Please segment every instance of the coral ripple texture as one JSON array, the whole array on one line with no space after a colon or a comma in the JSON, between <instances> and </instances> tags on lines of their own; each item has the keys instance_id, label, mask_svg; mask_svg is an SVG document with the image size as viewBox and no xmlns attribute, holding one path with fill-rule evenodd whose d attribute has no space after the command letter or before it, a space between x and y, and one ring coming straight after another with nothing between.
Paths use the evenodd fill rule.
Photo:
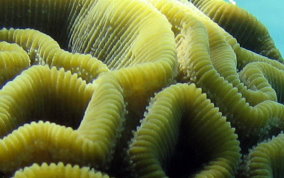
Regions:
<instances>
[{"instance_id":1,"label":"coral ripple texture","mask_svg":"<svg viewBox=\"0 0 284 178\"><path fill-rule=\"evenodd\" d=\"M174 178L193 177L223 178L232 177L284 177L283 149L284 137L282 132L284 128L284 68L283 59L266 27L251 14L235 5L222 0L29 0L0 0L0 176L1 177L30 178L46 178L59 177L63 178L134 177L170 177Z\"/></svg>"}]
</instances>

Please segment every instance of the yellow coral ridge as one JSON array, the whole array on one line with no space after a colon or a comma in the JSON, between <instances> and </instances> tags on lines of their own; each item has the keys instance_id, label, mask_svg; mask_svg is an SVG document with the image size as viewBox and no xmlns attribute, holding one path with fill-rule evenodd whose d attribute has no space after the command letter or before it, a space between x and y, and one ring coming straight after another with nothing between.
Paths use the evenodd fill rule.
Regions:
<instances>
[{"instance_id":1,"label":"yellow coral ridge","mask_svg":"<svg viewBox=\"0 0 284 178\"><path fill-rule=\"evenodd\" d=\"M170 56L173 60L175 53L173 35L170 29L170 24L168 24L166 19L153 7L141 0L132 1L128 0L112 1L114 0L101 0L92 2L89 13L82 19L75 24L75 28L72 32L73 36L71 36L71 47L73 51L88 53L90 53L106 63L110 69L118 69L123 67L141 63L158 61L159 60L169 60Z\"/></svg>"},{"instance_id":2,"label":"yellow coral ridge","mask_svg":"<svg viewBox=\"0 0 284 178\"><path fill-rule=\"evenodd\" d=\"M279 178L283 177L284 169L283 164L284 150L283 152L284 140L284 134L280 134L276 137L275 137L268 141L266 141L257 145L253 150L251 150L247 159L247 163L246 168L248 172L247 171L246 177L250 177L254 178L259 177L267 178L271 177L275 178Z\"/></svg>"},{"instance_id":3,"label":"yellow coral ridge","mask_svg":"<svg viewBox=\"0 0 284 178\"><path fill-rule=\"evenodd\" d=\"M193 174L197 177L233 177L235 171L240 157L239 150L240 152L239 144L237 137L230 125L226 120L206 97L195 85L178 84L169 87L157 94L148 108L148 112L143 120L134 137L129 149L130 159L130 163L134 169L134 173L141 177L152 177L179 176L184 177ZM197 163L191 162L194 158L194 151L190 154L190 150L201 151L204 155L194 159L200 160L204 159L205 162L199 163L203 165L193 170L191 166ZM180 155L176 162L169 166L167 165L173 155L176 156ZM169 175L173 169L177 169L173 175Z\"/></svg>"},{"instance_id":4,"label":"yellow coral ridge","mask_svg":"<svg viewBox=\"0 0 284 178\"><path fill-rule=\"evenodd\" d=\"M152 6L144 1L140 0L122 0L118 1L110 0L97 0L85 7L89 9L88 13L77 18L71 33L70 44L70 48L74 51L78 52L89 53L96 57L105 63L109 68L115 72L125 91L127 101L131 110L136 112L137 115L141 115L148 99L154 92L167 85L172 81L176 74L176 53L174 37L171 27L166 18ZM90 1L85 1L86 4Z\"/></svg>"},{"instance_id":5,"label":"yellow coral ridge","mask_svg":"<svg viewBox=\"0 0 284 178\"><path fill-rule=\"evenodd\" d=\"M0 42L0 86L4 86L5 82L11 79L18 74L23 70L31 65L30 64L29 58L26 52L19 46L15 44L10 44L4 41Z\"/></svg>"},{"instance_id":6,"label":"yellow coral ridge","mask_svg":"<svg viewBox=\"0 0 284 178\"><path fill-rule=\"evenodd\" d=\"M34 66L25 71L13 81L8 84L0 91L1 109L0 117L1 121L1 135L7 135L0 142L0 169L4 172L11 171L33 162L52 161L61 161L82 164L82 165L92 163L101 166L105 164L111 156L113 147L117 138L117 133L121 128L122 118L124 111L124 105L121 88L113 78L104 78L95 82L95 86L87 84L76 76L62 70L59 71L54 68L50 69L45 66ZM69 126L69 127L59 125L47 122L35 122L16 128L24 123L33 120L47 120L62 123ZM12 133L8 133L13 129L16 129ZM75 130L79 126L77 130Z\"/></svg>"},{"instance_id":7,"label":"yellow coral ridge","mask_svg":"<svg viewBox=\"0 0 284 178\"><path fill-rule=\"evenodd\" d=\"M81 12L87 13L88 11L84 9L86 0L56 0L52 1L46 0L30 0L18 1L2 0L0 8L2 16L1 15L0 19L1 26L19 28L28 28L26 27L37 29L45 33L54 37L58 41L66 48L68 45L68 38L70 29L74 23L75 19L79 17L79 14L85 15ZM94 3L94 0L88 1Z\"/></svg>"},{"instance_id":8,"label":"yellow coral ridge","mask_svg":"<svg viewBox=\"0 0 284 178\"><path fill-rule=\"evenodd\" d=\"M50 37L36 30L28 29L2 29L0 32L0 40L2 40L11 43L15 43L22 47L28 54L32 65L40 64L42 65L47 64L50 66L55 66L58 68L62 67L66 70L69 70L73 73L75 73L88 82L93 81L100 73L108 71L108 69L105 64L90 55L79 54L77 53L73 54L63 50L59 46L59 44Z\"/></svg>"},{"instance_id":9,"label":"yellow coral ridge","mask_svg":"<svg viewBox=\"0 0 284 178\"><path fill-rule=\"evenodd\" d=\"M284 117L283 112L283 105L277 102L281 102L281 94L280 90L283 65L278 62L270 62L264 57L259 56L240 47L232 37L215 24L211 22L203 15L190 3L183 4L172 0L150 0L159 10L166 15L169 20L173 25L176 36L181 80L194 82L206 92L211 100L219 107L221 112L226 115L236 129L242 142L247 144L245 146L256 143L258 139L262 139L262 137L267 136L271 129L279 128L283 127L281 123ZM237 69L243 70L239 66L245 67L244 63L249 64L247 57L251 59L255 57L254 61L263 61L265 66L258 70L257 74L251 75L256 70L252 67L244 69L246 72L239 74ZM251 76L249 80L254 80L254 82L245 81L249 72ZM260 65L254 65L255 69ZM273 76L272 69L274 74L277 76Z\"/></svg>"},{"instance_id":10,"label":"yellow coral ridge","mask_svg":"<svg viewBox=\"0 0 284 178\"><path fill-rule=\"evenodd\" d=\"M84 178L109 178L109 176L107 175L94 170L87 167L83 167L81 168L77 165L73 166L69 164L65 165L63 163L53 164L55 163L48 164L44 163L40 165L36 164L33 164L32 166L24 168L23 170L18 170L13 177L14 178L49 178L53 177L68 178L79 178L77 177Z\"/></svg>"},{"instance_id":11,"label":"yellow coral ridge","mask_svg":"<svg viewBox=\"0 0 284 178\"><path fill-rule=\"evenodd\" d=\"M54 36L56 40L61 41L64 48L67 46L72 52L89 53L101 60L111 69L116 69L140 63L160 60L164 60L173 63L175 56L175 46L172 33L170 29L170 25L164 17L152 6L142 0L121 0L117 1L111 0L80 0L60 1L56 0L51 2L44 0L40 1L36 0L32 0L12 2L6 0L0 3L7 8L1 10L6 15L0 18L0 22L8 26L21 27L25 24L29 27L38 29L50 35ZM10 11L6 9L17 9L21 9L16 12ZM15 16L19 17L16 22Z\"/></svg>"},{"instance_id":12,"label":"yellow coral ridge","mask_svg":"<svg viewBox=\"0 0 284 178\"><path fill-rule=\"evenodd\" d=\"M276 47L266 27L262 24L254 17L246 11L242 9L235 5L226 2L222 0L191 0L192 3L221 26L235 37L242 46L260 54L268 57L280 60L282 59L281 55L279 51Z\"/></svg>"}]
</instances>

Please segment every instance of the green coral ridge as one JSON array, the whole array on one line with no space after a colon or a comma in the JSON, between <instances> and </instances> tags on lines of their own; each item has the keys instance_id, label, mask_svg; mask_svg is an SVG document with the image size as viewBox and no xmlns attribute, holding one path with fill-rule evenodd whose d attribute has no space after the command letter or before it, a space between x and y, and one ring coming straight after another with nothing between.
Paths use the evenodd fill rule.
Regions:
<instances>
[{"instance_id":1,"label":"green coral ridge","mask_svg":"<svg viewBox=\"0 0 284 178\"><path fill-rule=\"evenodd\" d=\"M30 66L30 62L29 57L23 49L19 46L15 44L11 44L6 42L7 41L4 41L0 42L0 67L1 71L0 76L0 86L2 86L8 81L12 79L23 70L29 67Z\"/></svg>"},{"instance_id":2,"label":"green coral ridge","mask_svg":"<svg viewBox=\"0 0 284 178\"><path fill-rule=\"evenodd\" d=\"M49 36L42 33L38 31L30 29L2 29L0 32L0 40L2 40L10 43L14 43L20 46L24 49L30 60L30 64L35 65L44 65L46 64L51 67L64 68L65 70L69 70L73 73L75 73L80 77L88 82L92 82L100 73L104 72L109 71L106 65L97 59L90 55L86 55L77 53L73 54L69 52L65 51L60 48L58 43Z\"/></svg>"},{"instance_id":3,"label":"green coral ridge","mask_svg":"<svg viewBox=\"0 0 284 178\"><path fill-rule=\"evenodd\" d=\"M0 4L0 71L0 176L7 177L144 177L234 177L239 176L250 177L267 176L282 177L281 173L284 168L280 160L284 155L281 150L282 137L284 114L284 67L281 55L270 36L268 30L254 17L243 9L220 0L52 0L24 0L18 1L2 0ZM277 135L272 141L258 143Z\"/></svg>"},{"instance_id":4,"label":"green coral ridge","mask_svg":"<svg viewBox=\"0 0 284 178\"><path fill-rule=\"evenodd\" d=\"M57 164L52 163L48 165L48 164L44 163L40 165L36 164L34 164L22 170L18 170L13 177L14 178L27 178L27 177L31 178L35 178L39 177L44 178L56 177L67 178L79 178L77 177L84 178L109 178L109 176L107 175L89 168L90 167L83 167L81 168L77 165L73 166L69 164L65 165L61 162Z\"/></svg>"},{"instance_id":5,"label":"green coral ridge","mask_svg":"<svg viewBox=\"0 0 284 178\"><path fill-rule=\"evenodd\" d=\"M134 137L129 149L130 161L133 168L133 173L140 177L166 177L167 173L173 174L173 177L177 176L180 177L191 175L190 166L197 166L193 160L195 155L189 155L195 153L185 153L192 149L203 154L194 159L206 160L200 168L193 171L196 177L233 177L235 171L240 157L240 152L239 143L233 129L223 116L206 97L196 85L176 84L169 87L160 92L153 98L144 119L142 121L140 126L134 135ZM175 168L168 167L167 162L174 160L173 155L177 156L180 154L188 155L188 158L179 158L175 164L185 168L176 168L179 172L171 172ZM175 155L175 151L180 153Z\"/></svg>"},{"instance_id":6,"label":"green coral ridge","mask_svg":"<svg viewBox=\"0 0 284 178\"><path fill-rule=\"evenodd\" d=\"M278 178L282 177L284 172L283 163L283 159L284 155L283 150L284 141L284 137L283 132L275 137L268 141L258 144L254 149L250 150L248 157L246 161L246 166L247 176L250 177L261 177L266 178L271 177Z\"/></svg>"},{"instance_id":7,"label":"green coral ridge","mask_svg":"<svg viewBox=\"0 0 284 178\"><path fill-rule=\"evenodd\" d=\"M274 42L271 38L269 33L265 26L254 17L244 10L239 8L233 4L227 3L222 0L205 0L207 1L199 0L190 0L193 4L228 32L234 36L242 46L262 55L275 59L281 60L282 59L281 55L279 51L275 46Z\"/></svg>"}]
</instances>

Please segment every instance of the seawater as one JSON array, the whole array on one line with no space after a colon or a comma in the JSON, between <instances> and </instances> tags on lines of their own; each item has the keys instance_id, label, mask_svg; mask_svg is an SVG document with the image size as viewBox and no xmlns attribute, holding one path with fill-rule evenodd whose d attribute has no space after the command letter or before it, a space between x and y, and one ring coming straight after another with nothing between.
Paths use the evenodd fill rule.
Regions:
<instances>
[{"instance_id":1,"label":"seawater","mask_svg":"<svg viewBox=\"0 0 284 178\"><path fill-rule=\"evenodd\" d=\"M267 27L275 43L277 48L281 51L282 57L284 57L284 22L283 24L284 15L283 10L284 12L284 1L280 0L229 0L225 0L240 7L247 10L249 12L253 15L261 22Z\"/></svg>"}]
</instances>

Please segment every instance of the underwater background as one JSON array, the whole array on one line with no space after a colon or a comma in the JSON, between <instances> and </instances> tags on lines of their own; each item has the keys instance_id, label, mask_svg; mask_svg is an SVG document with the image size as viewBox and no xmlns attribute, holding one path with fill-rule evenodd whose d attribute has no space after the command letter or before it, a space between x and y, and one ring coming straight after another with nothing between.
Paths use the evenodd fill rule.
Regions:
<instances>
[{"instance_id":1,"label":"underwater background","mask_svg":"<svg viewBox=\"0 0 284 178\"><path fill-rule=\"evenodd\" d=\"M284 1L274 0L266 1L268 0L234 0L236 1L230 0L226 0L232 3L236 3L236 5L244 9L245 9L253 15L265 25L268 29L275 43L277 48L280 50L282 55L284 54L284 34L283 36L284 28L284 23L281 23L284 18L283 8L284 6Z\"/></svg>"}]
</instances>

